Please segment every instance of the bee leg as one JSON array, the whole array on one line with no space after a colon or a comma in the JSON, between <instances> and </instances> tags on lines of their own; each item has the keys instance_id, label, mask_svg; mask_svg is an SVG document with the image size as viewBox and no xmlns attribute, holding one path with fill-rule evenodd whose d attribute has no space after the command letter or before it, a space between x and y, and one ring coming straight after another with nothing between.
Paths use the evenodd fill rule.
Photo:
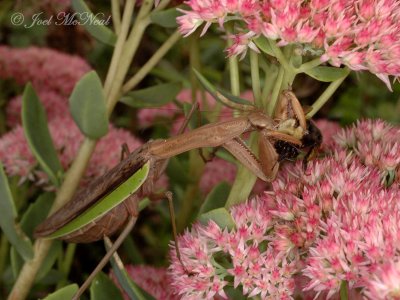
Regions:
<instances>
[{"instance_id":1,"label":"bee leg","mask_svg":"<svg viewBox=\"0 0 400 300\"><path fill-rule=\"evenodd\" d=\"M311 174L306 174L307 169L307 165L311 157L312 158L314 156L315 152L315 148L313 147L311 147L306 154L303 159L302 164L303 171L306 175L310 175Z\"/></svg>"}]
</instances>

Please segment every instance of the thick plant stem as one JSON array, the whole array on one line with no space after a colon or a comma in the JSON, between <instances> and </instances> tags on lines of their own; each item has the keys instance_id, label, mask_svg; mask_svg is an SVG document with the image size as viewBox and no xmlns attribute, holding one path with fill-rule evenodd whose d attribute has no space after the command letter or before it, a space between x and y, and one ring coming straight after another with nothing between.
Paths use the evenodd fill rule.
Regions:
<instances>
[{"instance_id":1,"label":"thick plant stem","mask_svg":"<svg viewBox=\"0 0 400 300\"><path fill-rule=\"evenodd\" d=\"M250 58L251 72L252 86L254 98L254 103L255 101L256 106L262 108L261 93L261 86L260 81L259 68L258 53L252 50L250 50Z\"/></svg>"},{"instance_id":2,"label":"thick plant stem","mask_svg":"<svg viewBox=\"0 0 400 300\"><path fill-rule=\"evenodd\" d=\"M231 56L228 58L229 62L230 81L231 87L231 93L236 96L240 96L240 86L239 71L239 67L238 60L237 56ZM227 26L227 33L229 37L233 32L233 24L228 23ZM229 47L233 45L233 40L229 38L227 42L228 46Z\"/></svg>"},{"instance_id":3,"label":"thick plant stem","mask_svg":"<svg viewBox=\"0 0 400 300\"><path fill-rule=\"evenodd\" d=\"M119 35L121 30L121 18L120 5L119 0L111 0L112 22L113 21L114 30L117 35Z\"/></svg>"},{"instance_id":4,"label":"thick plant stem","mask_svg":"<svg viewBox=\"0 0 400 300\"><path fill-rule=\"evenodd\" d=\"M322 62L320 58L320 57L317 58L302 64L297 70L296 68L296 73L300 73L305 72L314 68L320 65Z\"/></svg>"},{"instance_id":5,"label":"thick plant stem","mask_svg":"<svg viewBox=\"0 0 400 300\"><path fill-rule=\"evenodd\" d=\"M281 66L279 69L279 71L277 77L272 93L271 97L267 105L267 114L271 116L273 115L275 108L276 105L278 101L279 95L281 91L283 80L285 72L285 69Z\"/></svg>"},{"instance_id":6,"label":"thick plant stem","mask_svg":"<svg viewBox=\"0 0 400 300\"><path fill-rule=\"evenodd\" d=\"M60 264L59 270L63 275L63 279L58 282L56 288L57 290L65 286L68 282L67 278L70 271L73 260L74 257L77 244L73 243L69 243L67 246L66 252Z\"/></svg>"},{"instance_id":7,"label":"thick plant stem","mask_svg":"<svg viewBox=\"0 0 400 300\"><path fill-rule=\"evenodd\" d=\"M124 46L118 66L118 71L115 76L113 80L113 84L110 91L107 104L107 108L108 114L112 114L111 113L115 105L118 101L118 98L120 94L122 85L128 70L131 62L135 54L145 30L150 22L147 14L150 11L151 5L144 17L140 12L131 33L128 38ZM145 8L149 7L149 2L150 2L152 6L152 1L147 1L142 4L141 12ZM147 6L144 4L147 3Z\"/></svg>"},{"instance_id":8,"label":"thick plant stem","mask_svg":"<svg viewBox=\"0 0 400 300\"><path fill-rule=\"evenodd\" d=\"M95 146L96 142L89 139L85 139L78 153L78 154L71 167L68 171L58 193L50 213L54 212L63 206L73 195L85 170ZM29 261L25 263L18 277L8 298L10 300L17 300L26 298L34 282L36 275L44 260L52 244L52 240L37 239L33 245L34 251L34 257Z\"/></svg>"},{"instance_id":9,"label":"thick plant stem","mask_svg":"<svg viewBox=\"0 0 400 300\"><path fill-rule=\"evenodd\" d=\"M312 118L319 110L330 98L337 89L345 79L347 75L343 77L332 82L328 87L320 96L314 103L312 106L312 110L307 114L307 118Z\"/></svg>"},{"instance_id":10,"label":"thick plant stem","mask_svg":"<svg viewBox=\"0 0 400 300\"><path fill-rule=\"evenodd\" d=\"M110 89L116 74L118 65L120 61L122 52L124 47L130 25L130 22L132 17L135 0L128 0L125 7L122 21L121 30L120 34L118 34L117 43L116 41L115 47L111 61L109 69L104 85L104 92L107 99L109 97Z\"/></svg>"},{"instance_id":11,"label":"thick plant stem","mask_svg":"<svg viewBox=\"0 0 400 300\"><path fill-rule=\"evenodd\" d=\"M159 11L162 10L167 7L170 2L170 0L161 0L157 7L156 6L155 11Z\"/></svg>"}]
</instances>

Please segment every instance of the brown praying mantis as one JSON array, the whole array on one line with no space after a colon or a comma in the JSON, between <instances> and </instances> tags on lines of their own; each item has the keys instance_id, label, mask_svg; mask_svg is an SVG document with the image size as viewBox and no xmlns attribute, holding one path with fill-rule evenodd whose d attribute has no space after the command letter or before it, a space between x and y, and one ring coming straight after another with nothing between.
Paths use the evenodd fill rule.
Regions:
<instances>
[{"instance_id":1,"label":"brown praying mantis","mask_svg":"<svg viewBox=\"0 0 400 300\"><path fill-rule=\"evenodd\" d=\"M273 119L259 111L252 111L248 115L206 125L168 139L150 141L131 153L115 167L93 181L86 189L79 193L63 207L38 226L35 233L37 237L44 237L59 238L72 242L92 242L111 235L124 225L130 217L138 218L138 204L141 199L152 194L154 184L164 170L168 159L174 156L193 149L208 147L223 147L259 178L268 182L272 181L275 177L279 167L279 156L284 149L274 149L273 141L281 141L298 149L303 147L302 140L307 134L307 123L302 107L293 93L289 91L284 91ZM240 138L241 134L252 131L259 131L259 160ZM90 208L96 207L100 202L108 199L117 190L119 199L112 205L98 208L101 210L90 213ZM85 211L87 216L79 218ZM139 176L135 176L139 171Z\"/></svg>"},{"instance_id":2,"label":"brown praying mantis","mask_svg":"<svg viewBox=\"0 0 400 300\"><path fill-rule=\"evenodd\" d=\"M113 234L126 224L132 228L139 214L138 204L140 200L152 194L155 182L164 170L169 158L193 149L209 147L223 147L259 178L268 182L274 180L281 160L297 156L299 149L318 146L322 139L315 138L316 127L306 120L304 112L298 100L291 91L283 91L273 118L257 110L251 110L247 115L234 118L230 120L208 124L185 133L166 139L150 141L131 153L116 166L100 177L91 182L87 188L75 196L72 200L37 227L35 233L36 237L59 238L72 242L92 242ZM257 158L241 139L240 135L253 131L259 131L259 158ZM108 256L104 257L98 268L102 268L112 254L122 241L118 238ZM314 129L312 137L309 133L310 128Z\"/></svg>"}]
</instances>

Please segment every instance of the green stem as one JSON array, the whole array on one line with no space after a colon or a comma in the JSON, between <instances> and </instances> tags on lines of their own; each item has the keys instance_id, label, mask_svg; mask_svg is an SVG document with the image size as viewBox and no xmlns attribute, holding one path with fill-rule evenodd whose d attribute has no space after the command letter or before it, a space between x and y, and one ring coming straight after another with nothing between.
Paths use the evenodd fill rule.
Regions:
<instances>
[{"instance_id":1,"label":"green stem","mask_svg":"<svg viewBox=\"0 0 400 300\"><path fill-rule=\"evenodd\" d=\"M308 62L304 63L298 68L296 69L296 73L303 73L314 68L318 66L322 63L320 57L317 58L312 60Z\"/></svg>"},{"instance_id":2,"label":"green stem","mask_svg":"<svg viewBox=\"0 0 400 300\"><path fill-rule=\"evenodd\" d=\"M347 281L343 280L341 283L340 288L340 300L346 300L350 299L348 297L348 286Z\"/></svg>"},{"instance_id":3,"label":"green stem","mask_svg":"<svg viewBox=\"0 0 400 300\"><path fill-rule=\"evenodd\" d=\"M292 68L295 57L293 50L294 49L293 45L289 45L284 48L284 54L286 59L289 63L290 68L285 69L285 72L282 85L281 86L281 90L283 90L291 87L293 83L296 73L295 69L293 67Z\"/></svg>"},{"instance_id":4,"label":"green stem","mask_svg":"<svg viewBox=\"0 0 400 300\"><path fill-rule=\"evenodd\" d=\"M64 277L57 285L57 290L61 288L66 285L67 281L67 278L71 268L76 248L77 244L73 243L69 243L67 246L66 253L60 267L60 270Z\"/></svg>"},{"instance_id":5,"label":"green stem","mask_svg":"<svg viewBox=\"0 0 400 300\"><path fill-rule=\"evenodd\" d=\"M273 115L275 108L276 105L278 101L282 86L283 82L284 75L285 73L285 69L281 66L280 66L276 81L275 82L271 97L268 103L267 110L267 114L271 116Z\"/></svg>"},{"instance_id":6,"label":"green stem","mask_svg":"<svg viewBox=\"0 0 400 300\"><path fill-rule=\"evenodd\" d=\"M155 9L155 11L160 11L167 7L170 2L170 0L162 0L162 2L161 0L159 4Z\"/></svg>"},{"instance_id":7,"label":"green stem","mask_svg":"<svg viewBox=\"0 0 400 300\"><path fill-rule=\"evenodd\" d=\"M261 99L262 99L264 110L267 106L267 104L273 87L278 75L278 67L275 65L270 65L267 69L266 67L265 74L264 87L263 87Z\"/></svg>"},{"instance_id":8,"label":"green stem","mask_svg":"<svg viewBox=\"0 0 400 300\"><path fill-rule=\"evenodd\" d=\"M121 30L121 18L120 5L119 0L112 0L111 3L112 19L115 33L118 35L120 34Z\"/></svg>"},{"instance_id":9,"label":"green stem","mask_svg":"<svg viewBox=\"0 0 400 300\"><path fill-rule=\"evenodd\" d=\"M199 32L197 31L196 33L189 38L189 48L190 54L189 58L190 68L190 75L191 91L192 103L196 102L197 100L198 81L196 76L194 70L201 72L200 54L199 51Z\"/></svg>"},{"instance_id":10,"label":"green stem","mask_svg":"<svg viewBox=\"0 0 400 300\"><path fill-rule=\"evenodd\" d=\"M312 118L330 98L333 94L338 88L345 79L347 75L343 77L332 82L331 83L327 88L314 103L312 106L312 110L308 113L306 117L308 118Z\"/></svg>"},{"instance_id":11,"label":"green stem","mask_svg":"<svg viewBox=\"0 0 400 300\"><path fill-rule=\"evenodd\" d=\"M231 89L231 93L236 96L240 96L240 86L239 65L237 56L230 56L228 59L229 63L230 79ZM233 23L229 23L225 26L227 26L227 32L228 36L233 34ZM233 45L233 40L229 38L228 38L227 42L228 46L229 47Z\"/></svg>"},{"instance_id":12,"label":"green stem","mask_svg":"<svg viewBox=\"0 0 400 300\"><path fill-rule=\"evenodd\" d=\"M251 72L252 86L255 103L257 107L262 107L261 90L260 78L259 71L259 65L258 56L259 54L252 50L250 50L250 60Z\"/></svg>"},{"instance_id":13,"label":"green stem","mask_svg":"<svg viewBox=\"0 0 400 300\"><path fill-rule=\"evenodd\" d=\"M139 70L139 71L124 84L122 88L122 92L123 94L133 89L157 64L164 56L176 43L176 42L180 40L181 36L180 31L175 31L163 44L153 55Z\"/></svg>"},{"instance_id":14,"label":"green stem","mask_svg":"<svg viewBox=\"0 0 400 300\"><path fill-rule=\"evenodd\" d=\"M115 105L118 101L121 93L121 87L129 68L138 47L143 36L145 30L150 23L150 20L148 15L152 7L153 1L144 1L142 5L132 30L124 46L118 66L109 95L107 105L107 110L110 115Z\"/></svg>"},{"instance_id":15,"label":"green stem","mask_svg":"<svg viewBox=\"0 0 400 300\"><path fill-rule=\"evenodd\" d=\"M291 67L287 59L284 54L281 50L276 44L276 42L270 39L268 39L268 42L275 56L281 65L285 70L286 71L291 72L295 71L294 70L292 66Z\"/></svg>"},{"instance_id":16,"label":"green stem","mask_svg":"<svg viewBox=\"0 0 400 300\"><path fill-rule=\"evenodd\" d=\"M124 48L129 29L134 7L135 0L128 0L126 3L123 16L120 34L118 36L111 61L106 79L104 85L104 92L107 99L108 99L110 92L111 87L113 84L117 71L118 66L120 62L122 52Z\"/></svg>"}]
</instances>

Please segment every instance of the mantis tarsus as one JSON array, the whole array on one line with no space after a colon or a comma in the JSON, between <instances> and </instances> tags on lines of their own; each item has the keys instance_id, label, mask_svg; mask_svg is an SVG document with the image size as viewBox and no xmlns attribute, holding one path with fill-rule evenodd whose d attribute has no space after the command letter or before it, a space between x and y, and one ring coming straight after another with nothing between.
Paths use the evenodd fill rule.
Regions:
<instances>
[{"instance_id":1,"label":"mantis tarsus","mask_svg":"<svg viewBox=\"0 0 400 300\"><path fill-rule=\"evenodd\" d=\"M168 139L150 141L130 154L116 166L102 176L93 181L85 190L78 194L62 208L51 216L36 229L36 237L60 238L72 242L91 242L113 234L131 218L134 222L138 215L138 204L141 199L152 194L154 184L165 168L167 160L171 157L193 149L207 147L223 147L228 151L259 178L265 181L272 181L275 177L279 167L279 150L273 146L276 141L281 141L298 149L303 147L302 140L307 133L307 123L302 107L292 92L286 91L282 93L279 105L273 118L258 111L252 111L246 115L229 120L209 124ZM241 134L255 130L260 133L259 142L259 160L240 138ZM114 194L118 194L118 200L104 210L98 208L95 213L90 213L91 209L110 199ZM81 214L87 214L85 220L78 221ZM136 175L142 173L141 177Z\"/></svg>"}]
</instances>

